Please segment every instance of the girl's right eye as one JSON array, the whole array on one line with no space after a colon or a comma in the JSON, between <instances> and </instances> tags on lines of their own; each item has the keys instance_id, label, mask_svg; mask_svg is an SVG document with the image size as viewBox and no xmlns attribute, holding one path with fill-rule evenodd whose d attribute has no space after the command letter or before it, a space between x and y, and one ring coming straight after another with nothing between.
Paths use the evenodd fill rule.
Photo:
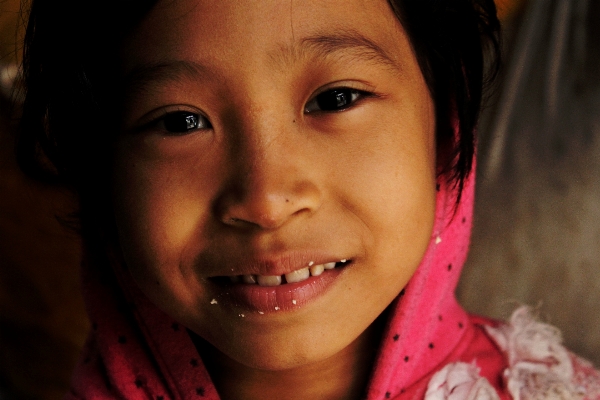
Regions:
<instances>
[{"instance_id":1,"label":"girl's right eye","mask_svg":"<svg viewBox=\"0 0 600 400\"><path fill-rule=\"evenodd\" d=\"M184 135L193 131L203 129L210 129L212 126L206 117L200 114L187 111L177 111L168 113L159 121L165 131L172 135Z\"/></svg>"}]
</instances>

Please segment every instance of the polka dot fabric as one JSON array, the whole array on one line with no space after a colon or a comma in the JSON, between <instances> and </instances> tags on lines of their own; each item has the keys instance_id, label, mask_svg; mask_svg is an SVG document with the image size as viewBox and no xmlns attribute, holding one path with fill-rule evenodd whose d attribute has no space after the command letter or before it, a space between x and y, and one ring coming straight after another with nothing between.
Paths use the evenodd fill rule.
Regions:
<instances>
[{"instance_id":1,"label":"polka dot fabric","mask_svg":"<svg viewBox=\"0 0 600 400\"><path fill-rule=\"evenodd\" d=\"M404 290L404 295L396 300L384 336L367 395L368 400L389 399L422 399L430 377L446 363L468 357L478 358L480 351L470 354L468 350L474 345L481 347L483 352L490 351L497 354L497 365L485 370L494 373L499 372L503 364L501 355L486 335L457 303L454 292L468 250L471 227L474 185L472 175L465 186L460 203L456 209L455 193L445 184L438 186L436 205L436 218L429 246L419 268Z\"/></svg>"},{"instance_id":2,"label":"polka dot fabric","mask_svg":"<svg viewBox=\"0 0 600 400\"><path fill-rule=\"evenodd\" d=\"M449 187L440 184L437 196L435 225L428 249L416 273L391 306L391 312L366 395L368 400L391 399L422 399L430 377L447 363L457 361L476 362L482 373L498 389L502 399L507 399L501 388L501 371L505 368L504 357L486 334L482 326L493 322L468 316L455 300L454 292L467 252L470 232L473 197L472 177L466 184L459 207L455 210L455 195ZM93 328L72 381L72 387L66 399L206 399L217 400L218 395L202 362L185 328L155 307L137 288L125 270L116 262L97 260L96 264L88 263L83 266L84 294ZM108 265L113 264L114 275Z\"/></svg>"},{"instance_id":3,"label":"polka dot fabric","mask_svg":"<svg viewBox=\"0 0 600 400\"><path fill-rule=\"evenodd\" d=\"M65 399L149 399L156 400L179 399L218 399L217 393L185 328L158 309L139 291L127 273L116 263L112 263L118 277L99 272L109 270L106 265L83 265L84 294L92 324L92 330L72 379L72 387Z\"/></svg>"}]
</instances>

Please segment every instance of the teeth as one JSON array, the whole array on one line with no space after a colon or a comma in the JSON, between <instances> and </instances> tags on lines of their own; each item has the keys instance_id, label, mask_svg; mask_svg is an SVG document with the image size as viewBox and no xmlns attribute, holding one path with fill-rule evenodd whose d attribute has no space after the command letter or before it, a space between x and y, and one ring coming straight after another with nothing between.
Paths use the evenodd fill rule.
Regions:
<instances>
[{"instance_id":1,"label":"teeth","mask_svg":"<svg viewBox=\"0 0 600 400\"><path fill-rule=\"evenodd\" d=\"M319 276L326 270L330 270L335 268L337 263L335 262L331 262L323 264L315 265L312 260L307 267L285 274L286 283L292 283L301 282L307 279L311 276ZM232 283L236 283L243 282L247 284L257 284L261 286L277 286L282 284L283 276L243 275L239 275L237 276L230 276L229 278ZM347 259L343 259L338 262L344 265L347 261Z\"/></svg>"},{"instance_id":2,"label":"teeth","mask_svg":"<svg viewBox=\"0 0 600 400\"><path fill-rule=\"evenodd\" d=\"M333 269L334 269L336 264L335 262L331 262L329 263L323 264L324 269L328 270Z\"/></svg>"},{"instance_id":3,"label":"teeth","mask_svg":"<svg viewBox=\"0 0 600 400\"><path fill-rule=\"evenodd\" d=\"M278 276L265 276L259 275L257 276L258 280L258 284L261 286L276 286L281 285L282 281L282 280L281 276L277 275Z\"/></svg>"},{"instance_id":4,"label":"teeth","mask_svg":"<svg viewBox=\"0 0 600 400\"><path fill-rule=\"evenodd\" d=\"M323 264L319 265L317 265L310 267L310 274L313 276L317 276L321 275L324 271L325 268Z\"/></svg>"},{"instance_id":5,"label":"teeth","mask_svg":"<svg viewBox=\"0 0 600 400\"><path fill-rule=\"evenodd\" d=\"M302 269L291 272L292 273L285 274L285 276L287 283L292 283L304 281L304 280L308 279L310 275L309 268L302 268Z\"/></svg>"}]
</instances>

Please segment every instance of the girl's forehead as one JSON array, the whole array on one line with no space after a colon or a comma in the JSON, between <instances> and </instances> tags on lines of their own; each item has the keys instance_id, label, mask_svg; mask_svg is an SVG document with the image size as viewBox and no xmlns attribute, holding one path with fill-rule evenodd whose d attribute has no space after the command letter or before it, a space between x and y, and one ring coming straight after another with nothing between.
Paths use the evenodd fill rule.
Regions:
<instances>
[{"instance_id":1,"label":"girl's forehead","mask_svg":"<svg viewBox=\"0 0 600 400\"><path fill-rule=\"evenodd\" d=\"M125 71L137 68L142 64L157 64L169 60L187 59L209 64L211 60L229 60L248 67L260 59L282 66L310 53L326 53L344 48L354 52L359 51L377 61L395 66L401 57L394 50L398 49L398 34L404 36L404 32L386 0L332 0L324 1L262 0L258 2L233 0L164 0L159 2L142 21L125 43L123 50Z\"/></svg>"}]
</instances>

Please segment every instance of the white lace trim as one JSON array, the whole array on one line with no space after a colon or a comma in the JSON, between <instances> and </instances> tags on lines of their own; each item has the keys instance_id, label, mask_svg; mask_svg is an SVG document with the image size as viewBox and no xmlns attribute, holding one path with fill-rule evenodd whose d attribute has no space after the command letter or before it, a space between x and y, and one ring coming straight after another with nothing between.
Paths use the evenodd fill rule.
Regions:
<instances>
[{"instance_id":1,"label":"white lace trim","mask_svg":"<svg viewBox=\"0 0 600 400\"><path fill-rule=\"evenodd\" d=\"M563 400L600 399L600 373L583 360L570 354L562 344L561 332L555 327L536 320L530 307L522 306L512 314L509 323L496 327L485 326L486 331L506 355L508 367L503 373L506 387L514 400ZM473 364L459 363L448 364L433 376L428 385L425 400L493 400L500 398L488 381L479 375L479 369Z\"/></svg>"},{"instance_id":2,"label":"white lace trim","mask_svg":"<svg viewBox=\"0 0 600 400\"><path fill-rule=\"evenodd\" d=\"M506 354L508 366L504 373L505 381L509 392L515 400L535 400L540 399L573 400L582 398L583 394L573 383L574 374L571 359L568 352L562 345L562 337L560 331L552 326L538 321L534 318L530 307L523 306L517 309L512 315L508 324L502 325L497 328L486 326L486 330L496 343Z\"/></svg>"},{"instance_id":3,"label":"white lace trim","mask_svg":"<svg viewBox=\"0 0 600 400\"><path fill-rule=\"evenodd\" d=\"M479 369L473 364L469 364L460 362L447 365L433 376L429 382L424 400L500 400L498 395L495 390L486 379L479 375Z\"/></svg>"}]
</instances>

